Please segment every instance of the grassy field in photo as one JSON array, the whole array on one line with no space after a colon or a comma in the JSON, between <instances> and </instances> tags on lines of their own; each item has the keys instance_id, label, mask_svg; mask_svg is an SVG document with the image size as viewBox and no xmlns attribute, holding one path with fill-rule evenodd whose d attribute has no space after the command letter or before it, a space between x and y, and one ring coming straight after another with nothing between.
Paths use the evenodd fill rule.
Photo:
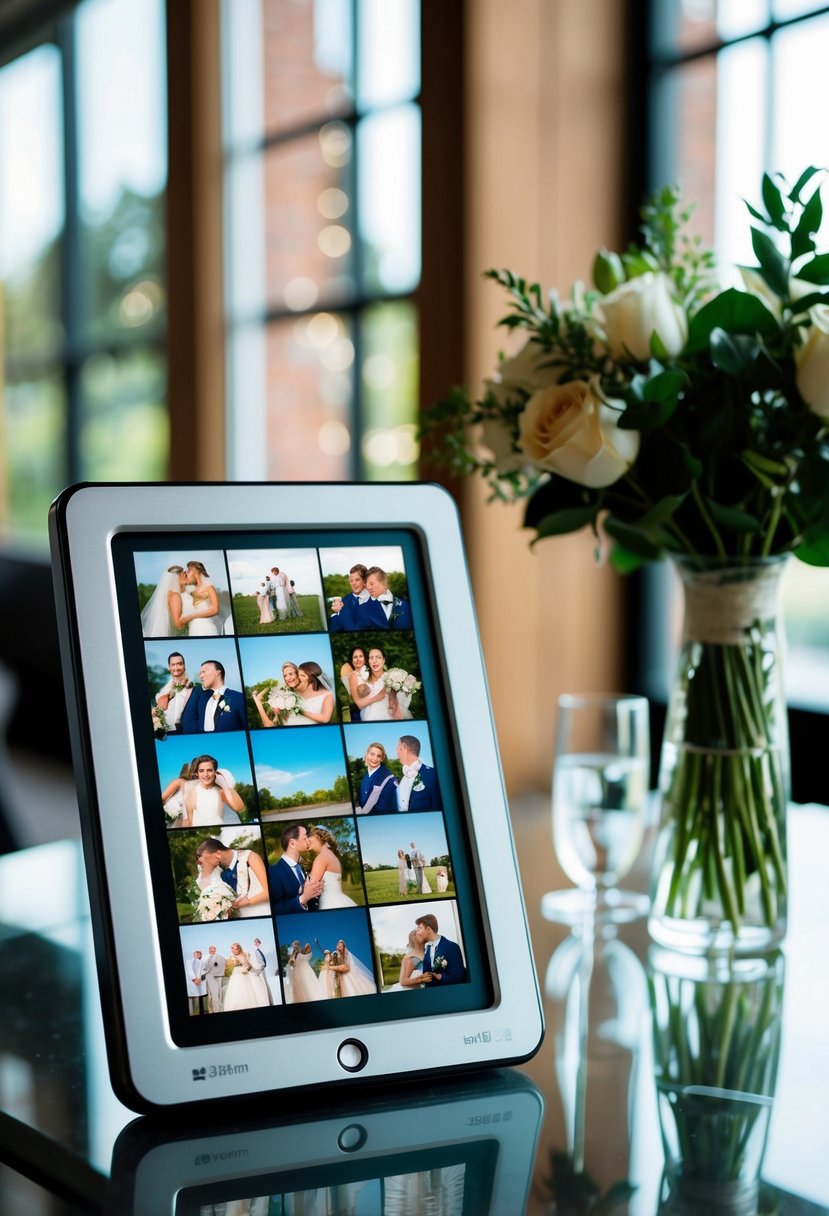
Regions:
<instances>
[{"instance_id":1,"label":"grassy field in photo","mask_svg":"<svg viewBox=\"0 0 829 1216\"><path fill-rule=\"evenodd\" d=\"M319 599L314 595L297 595L297 601L302 617L287 617L282 621L276 620L270 624L259 624L260 610L255 596L245 595L233 595L233 610L236 632L241 635L256 635L269 636L321 632L324 628Z\"/></svg>"},{"instance_id":2,"label":"grassy field in photo","mask_svg":"<svg viewBox=\"0 0 829 1216\"><path fill-rule=\"evenodd\" d=\"M393 903L405 900L421 900L425 898L452 899L456 897L454 883L450 881L447 890L441 894L437 892L437 867L427 866L423 871L432 890L431 896L425 896L415 889L410 889L405 896L400 895L398 888L399 884L399 873L396 868L392 870L369 871L364 874L369 904Z\"/></svg>"}]
</instances>

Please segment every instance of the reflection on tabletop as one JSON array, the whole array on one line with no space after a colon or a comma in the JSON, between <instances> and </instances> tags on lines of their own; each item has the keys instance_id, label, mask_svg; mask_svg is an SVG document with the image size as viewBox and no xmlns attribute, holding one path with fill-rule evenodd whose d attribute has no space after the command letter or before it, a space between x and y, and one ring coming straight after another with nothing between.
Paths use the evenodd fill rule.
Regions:
<instances>
[{"instance_id":1,"label":"reflection on tabletop","mask_svg":"<svg viewBox=\"0 0 829 1216\"><path fill-rule=\"evenodd\" d=\"M547 1019L547 1036L537 1056L521 1068L472 1079L393 1085L386 1092L334 1091L290 1113L295 1139L268 1102L202 1113L203 1134L196 1119L138 1120L115 1100L108 1083L82 862L77 845L64 842L0 858L0 937L10 969L0 1033L0 1150L24 1184L28 1177L75 1202L75 1210L129 1213L135 1179L175 1179L181 1163L194 1169L193 1138L216 1138L212 1193L199 1191L201 1165L189 1182L199 1216L221 1202L229 1212L302 1211L319 1191L352 1184L357 1211L407 1211L406 1202L441 1204L446 1212L528 1211L539 1216L647 1216L703 1212L816 1216L829 1213L826 1127L829 1122L829 1043L825 1029L829 998L829 891L824 876L829 847L829 813L819 808L796 808L789 815L791 886L790 932L781 956L741 962L736 972L651 948L644 921L606 926L578 935L539 916L540 898L552 884L566 885L549 848L549 798L513 806L516 841ZM354 1154L329 1143L353 1124L386 1136L383 1162L356 1130ZM1 1210L52 1213L54 1209L16 1203L8 1169L0 1175ZM241 1134L252 1185L232 1193L223 1183L239 1174L239 1158L219 1156L238 1149ZM268 1169L285 1175L255 1190L256 1145L261 1145ZM488 1174L477 1165L480 1143L497 1145L500 1171ZM405 1155L436 1135L442 1119L441 1152L418 1162ZM350 1179L325 1172L345 1156L366 1170ZM274 1146L294 1143L296 1170ZM457 1207L459 1166L464 1169L465 1204ZM628 881L644 889L645 875L638 865ZM521 1130L515 1143L508 1138L505 1122Z\"/></svg>"}]
</instances>

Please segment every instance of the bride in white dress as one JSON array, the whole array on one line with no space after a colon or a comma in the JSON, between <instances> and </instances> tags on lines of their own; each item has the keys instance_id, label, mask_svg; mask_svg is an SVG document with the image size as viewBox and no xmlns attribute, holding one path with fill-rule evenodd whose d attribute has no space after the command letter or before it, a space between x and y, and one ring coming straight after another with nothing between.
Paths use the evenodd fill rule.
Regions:
<instances>
[{"instance_id":1,"label":"bride in white dress","mask_svg":"<svg viewBox=\"0 0 829 1216\"><path fill-rule=\"evenodd\" d=\"M270 578L267 576L260 581L256 597L257 604L260 611L259 624L271 624L274 620L274 615L270 605Z\"/></svg>"},{"instance_id":2,"label":"bride in white dress","mask_svg":"<svg viewBox=\"0 0 829 1216\"><path fill-rule=\"evenodd\" d=\"M269 899L267 877L264 861L256 851L242 848L238 850L226 849L227 853L232 855L227 868L235 873L235 890L236 898L231 913L233 919L263 916L269 912ZM232 885L223 875L223 865L220 852L214 851L215 845L211 839L199 845L196 850L198 869L197 884L202 891L219 884Z\"/></svg>"},{"instance_id":3,"label":"bride in white dress","mask_svg":"<svg viewBox=\"0 0 829 1216\"><path fill-rule=\"evenodd\" d=\"M295 942L288 960L288 975L286 979L286 999L288 1003L303 1003L325 999L326 995L311 965L311 946L307 943L303 949L299 950L299 943Z\"/></svg>"},{"instance_id":4,"label":"bride in white dress","mask_svg":"<svg viewBox=\"0 0 829 1216\"><path fill-rule=\"evenodd\" d=\"M402 691L386 691L384 683L384 674L387 666L384 651L379 647L371 647L368 657L368 669L367 691L363 696L355 689L352 696L360 711L360 722L412 719L409 709L411 695Z\"/></svg>"},{"instance_id":5,"label":"bride in white dress","mask_svg":"<svg viewBox=\"0 0 829 1216\"><path fill-rule=\"evenodd\" d=\"M270 1004L268 988L263 974L255 971L248 955L237 941L231 944L228 963L232 968L222 1003L223 1012L267 1006Z\"/></svg>"},{"instance_id":6,"label":"bride in white dress","mask_svg":"<svg viewBox=\"0 0 829 1216\"><path fill-rule=\"evenodd\" d=\"M188 587L193 586L194 590L182 590L181 595L182 610L179 627L187 625L188 636L218 636L221 632L220 628L219 613L220 609L218 593L215 587L210 581L203 563L194 560L189 562L186 569Z\"/></svg>"},{"instance_id":7,"label":"bride in white dress","mask_svg":"<svg viewBox=\"0 0 829 1216\"><path fill-rule=\"evenodd\" d=\"M342 892L342 866L339 856L337 842L333 834L323 827L314 827L308 834L308 846L315 855L310 872L311 881L322 879L324 885L318 904L320 910L356 906L356 902Z\"/></svg>"},{"instance_id":8,"label":"bride in white dress","mask_svg":"<svg viewBox=\"0 0 829 1216\"><path fill-rule=\"evenodd\" d=\"M314 661L308 661L297 665L298 684L297 690L303 701L301 714L291 714L285 722L285 726L293 726L315 724L326 724L331 722L334 709L334 695L318 663Z\"/></svg>"},{"instance_id":9,"label":"bride in white dress","mask_svg":"<svg viewBox=\"0 0 829 1216\"><path fill-rule=\"evenodd\" d=\"M180 826L193 827L240 824L239 812L244 810L244 803L235 788L235 780L228 770L219 770L217 759L208 755L201 755L194 760L191 767L196 777L184 794L184 823Z\"/></svg>"},{"instance_id":10,"label":"bride in white dress","mask_svg":"<svg viewBox=\"0 0 829 1216\"><path fill-rule=\"evenodd\" d=\"M329 966L329 970L337 975L339 980L339 996L346 997L369 995L377 992L377 987L372 974L363 963L348 951L345 941L341 938L337 944L336 952L332 956L332 960Z\"/></svg>"},{"instance_id":11,"label":"bride in white dress","mask_svg":"<svg viewBox=\"0 0 829 1216\"><path fill-rule=\"evenodd\" d=\"M174 622L174 615L181 616L181 594L187 582L184 566L172 565L163 572L155 589L141 613L143 637L169 637L174 635L178 627Z\"/></svg>"}]
</instances>

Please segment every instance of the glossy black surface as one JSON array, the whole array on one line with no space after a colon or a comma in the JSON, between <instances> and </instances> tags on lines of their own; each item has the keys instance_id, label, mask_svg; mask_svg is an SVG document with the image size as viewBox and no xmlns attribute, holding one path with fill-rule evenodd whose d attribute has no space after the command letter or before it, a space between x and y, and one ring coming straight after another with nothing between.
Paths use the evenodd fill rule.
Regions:
<instances>
[{"instance_id":1,"label":"glossy black surface","mask_svg":"<svg viewBox=\"0 0 829 1216\"><path fill-rule=\"evenodd\" d=\"M543 891L564 881L553 860L547 801L538 798L513 806L514 827L547 1017L547 1037L537 1057L523 1068L475 1078L410 1083L405 1041L401 1041L399 1085L336 1095L319 1092L296 1098L173 1112L163 1120L137 1119L114 1099L108 1081L82 863L75 843L49 845L0 858L0 934L5 982L0 1052L0 1212L100 1212L266 1214L279 1211L481 1211L651 1216L655 1213L829 1213L829 967L829 889L823 872L829 851L829 811L801 807L790 812L790 928L783 951L766 959L708 964L651 949L644 922L577 935L542 920L537 910ZM645 881L646 856L632 880Z\"/></svg>"}]
</instances>

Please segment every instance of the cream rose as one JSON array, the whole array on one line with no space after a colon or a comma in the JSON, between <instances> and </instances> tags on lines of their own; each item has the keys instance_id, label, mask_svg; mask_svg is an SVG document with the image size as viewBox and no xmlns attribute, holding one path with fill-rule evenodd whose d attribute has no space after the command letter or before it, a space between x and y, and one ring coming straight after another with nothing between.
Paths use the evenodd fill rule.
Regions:
<instances>
[{"instance_id":1,"label":"cream rose","mask_svg":"<svg viewBox=\"0 0 829 1216\"><path fill-rule=\"evenodd\" d=\"M624 283L600 300L598 308L611 354L622 357L627 349L637 360L647 360L651 353L651 336L655 331L670 356L678 356L687 341L688 327L685 312L674 296L671 281L664 272L647 272Z\"/></svg>"},{"instance_id":2,"label":"cream rose","mask_svg":"<svg viewBox=\"0 0 829 1216\"><path fill-rule=\"evenodd\" d=\"M638 453L640 441L639 432L619 429L617 422L618 409L609 408L613 403L601 393L597 376L588 382L572 381L536 392L530 399L520 419L519 445L529 460L539 468L562 476L590 488L600 488L613 484L630 468Z\"/></svg>"},{"instance_id":3,"label":"cream rose","mask_svg":"<svg viewBox=\"0 0 829 1216\"><path fill-rule=\"evenodd\" d=\"M806 331L805 342L794 351L797 368L796 382L799 392L812 411L820 417L829 420L829 306L819 305L810 311L811 325Z\"/></svg>"},{"instance_id":4,"label":"cream rose","mask_svg":"<svg viewBox=\"0 0 829 1216\"><path fill-rule=\"evenodd\" d=\"M560 366L542 366L550 363L552 356L537 343L532 341L528 341L515 355L502 360L493 378L485 381L485 387L501 408L514 399L522 392L531 394L540 388L555 384L561 373Z\"/></svg>"}]
</instances>

